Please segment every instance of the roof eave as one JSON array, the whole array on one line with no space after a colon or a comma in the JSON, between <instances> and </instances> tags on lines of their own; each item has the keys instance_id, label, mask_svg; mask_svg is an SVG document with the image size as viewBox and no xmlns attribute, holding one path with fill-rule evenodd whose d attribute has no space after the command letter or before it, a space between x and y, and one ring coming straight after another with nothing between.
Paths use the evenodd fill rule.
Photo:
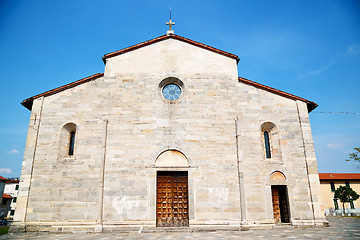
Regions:
<instances>
[{"instance_id":1,"label":"roof eave","mask_svg":"<svg viewBox=\"0 0 360 240\"><path fill-rule=\"evenodd\" d=\"M104 76L104 73L98 73L85 78L84 78L59 87L42 93L29 98L22 101L21 104L22 105L31 111L32 109L33 101L38 98L42 97L46 97L65 90L69 89L82 84L98 78Z\"/></svg>"},{"instance_id":2,"label":"roof eave","mask_svg":"<svg viewBox=\"0 0 360 240\"><path fill-rule=\"evenodd\" d=\"M116 56L135 50L155 43L168 39L174 39L202 48L234 59L238 62L240 61L240 58L236 55L233 54L201 43L180 36L178 35L172 34L170 35L163 35L159 37L143 42L140 43L117 51L106 54L102 57L103 62L106 64L106 59L109 58Z\"/></svg>"},{"instance_id":3,"label":"roof eave","mask_svg":"<svg viewBox=\"0 0 360 240\"><path fill-rule=\"evenodd\" d=\"M316 102L307 101L309 102L305 102L307 103L308 113L309 113L318 107L318 104L314 103Z\"/></svg>"},{"instance_id":4,"label":"roof eave","mask_svg":"<svg viewBox=\"0 0 360 240\"><path fill-rule=\"evenodd\" d=\"M288 98L294 100L299 100L305 102L307 105L308 113L309 113L319 106L314 102L308 100L289 93L270 87L253 81L239 76L238 81L255 87L272 93Z\"/></svg>"},{"instance_id":5,"label":"roof eave","mask_svg":"<svg viewBox=\"0 0 360 240\"><path fill-rule=\"evenodd\" d=\"M319 179L324 181L345 180L351 180L360 181L360 174L358 173L319 173Z\"/></svg>"},{"instance_id":6,"label":"roof eave","mask_svg":"<svg viewBox=\"0 0 360 240\"><path fill-rule=\"evenodd\" d=\"M23 100L20 104L24 106L26 108L31 111L32 110L33 100L34 99L25 99L27 100Z\"/></svg>"}]
</instances>

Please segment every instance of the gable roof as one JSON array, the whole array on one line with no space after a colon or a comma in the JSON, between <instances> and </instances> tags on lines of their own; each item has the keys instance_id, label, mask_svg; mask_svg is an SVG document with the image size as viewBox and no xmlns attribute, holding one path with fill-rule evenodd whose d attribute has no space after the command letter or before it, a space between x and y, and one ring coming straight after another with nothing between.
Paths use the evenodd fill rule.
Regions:
<instances>
[{"instance_id":1,"label":"gable roof","mask_svg":"<svg viewBox=\"0 0 360 240\"><path fill-rule=\"evenodd\" d=\"M5 182L7 179L8 181L8 179L1 176L0 177L0 181L1 181Z\"/></svg>"},{"instance_id":2,"label":"gable roof","mask_svg":"<svg viewBox=\"0 0 360 240\"><path fill-rule=\"evenodd\" d=\"M322 180L360 180L360 173L319 173L319 179Z\"/></svg>"},{"instance_id":3,"label":"gable roof","mask_svg":"<svg viewBox=\"0 0 360 240\"><path fill-rule=\"evenodd\" d=\"M144 47L167 39L175 39L210 51L232 58L237 60L238 63L239 59L236 55L212 47L174 34L170 34L168 35L164 35L157 38L140 43L111 53L105 54L103 58L104 63L106 63L106 59ZM34 100L40 97L46 97L65 90L96 79L104 76L104 73L98 73L93 75L62 86L45 92L26 99L21 102L22 105L31 111L32 105ZM245 78L239 77L238 80L243 83L265 90L290 99L303 101L303 102L307 103L308 113L315 109L318 105L315 103L300 97L263 85Z\"/></svg>"},{"instance_id":4,"label":"gable roof","mask_svg":"<svg viewBox=\"0 0 360 240\"><path fill-rule=\"evenodd\" d=\"M26 99L21 102L22 105L28 109L31 110L33 102L33 100L40 97L44 97L49 96L54 94L65 90L79 85L104 76L104 73L98 73L90 76L76 81L62 86L45 92Z\"/></svg>"},{"instance_id":5,"label":"gable roof","mask_svg":"<svg viewBox=\"0 0 360 240\"><path fill-rule=\"evenodd\" d=\"M175 39L192 45L198 47L217 53L231 58L236 59L237 62L239 62L239 57L233 54L215 48L195 41L173 34L168 34L170 35L164 35L135 45L113 52L104 55L102 59L103 59L104 63L106 63L106 59L109 58L138 49L167 39Z\"/></svg>"},{"instance_id":6,"label":"gable roof","mask_svg":"<svg viewBox=\"0 0 360 240\"><path fill-rule=\"evenodd\" d=\"M269 92L288 98L294 100L299 100L305 102L307 105L308 111L309 113L313 110L319 105L316 103L289 93L261 84L242 77L238 77L240 83L241 82Z\"/></svg>"}]
</instances>

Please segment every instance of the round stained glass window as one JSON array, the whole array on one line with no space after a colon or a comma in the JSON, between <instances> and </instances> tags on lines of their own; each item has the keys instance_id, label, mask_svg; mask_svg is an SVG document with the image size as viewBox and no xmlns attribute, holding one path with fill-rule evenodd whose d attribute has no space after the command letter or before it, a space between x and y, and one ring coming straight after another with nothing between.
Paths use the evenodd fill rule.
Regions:
<instances>
[{"instance_id":1,"label":"round stained glass window","mask_svg":"<svg viewBox=\"0 0 360 240\"><path fill-rule=\"evenodd\" d=\"M171 101L179 99L179 98L181 94L181 90L179 86L175 84L171 83L172 84L168 84L162 89L162 93L164 97L164 98Z\"/></svg>"}]
</instances>

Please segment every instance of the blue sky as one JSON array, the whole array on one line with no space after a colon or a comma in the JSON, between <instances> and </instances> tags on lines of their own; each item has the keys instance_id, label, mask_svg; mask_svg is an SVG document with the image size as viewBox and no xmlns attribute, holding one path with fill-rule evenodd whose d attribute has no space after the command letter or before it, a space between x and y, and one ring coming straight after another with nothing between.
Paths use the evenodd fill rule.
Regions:
<instances>
[{"instance_id":1,"label":"blue sky","mask_svg":"<svg viewBox=\"0 0 360 240\"><path fill-rule=\"evenodd\" d=\"M360 147L360 114L319 113L323 112L351 112L360 113L360 0L336 0L298 1L282 0L272 1L264 0L244 1L236 0L220 1L216 0L198 1L171 0L175 34L236 54L241 59L238 65L239 75L258 82L302 97L318 103L319 107L310 114L319 172L359 172L355 164L344 162L354 147ZM40 0L34 1L16 0L0 0L0 74L2 103L0 107L1 116L0 135L0 175L5 177L20 176L21 166L30 112L19 104L22 100L37 94L99 72L104 72L104 65L101 59L103 55L165 34L167 29L165 23L169 18L169 0L146 1L104 0Z\"/></svg>"}]
</instances>

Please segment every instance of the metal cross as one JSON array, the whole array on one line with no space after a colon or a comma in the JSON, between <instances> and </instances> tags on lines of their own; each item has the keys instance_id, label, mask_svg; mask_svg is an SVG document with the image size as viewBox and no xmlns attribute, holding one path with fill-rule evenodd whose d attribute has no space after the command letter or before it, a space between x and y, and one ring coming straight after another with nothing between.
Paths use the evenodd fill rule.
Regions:
<instances>
[{"instance_id":1,"label":"metal cross","mask_svg":"<svg viewBox=\"0 0 360 240\"><path fill-rule=\"evenodd\" d=\"M168 23L167 21L166 24L167 25L169 25L169 29L171 32L172 28L172 25L175 25L175 22L172 22L171 18Z\"/></svg>"}]
</instances>

